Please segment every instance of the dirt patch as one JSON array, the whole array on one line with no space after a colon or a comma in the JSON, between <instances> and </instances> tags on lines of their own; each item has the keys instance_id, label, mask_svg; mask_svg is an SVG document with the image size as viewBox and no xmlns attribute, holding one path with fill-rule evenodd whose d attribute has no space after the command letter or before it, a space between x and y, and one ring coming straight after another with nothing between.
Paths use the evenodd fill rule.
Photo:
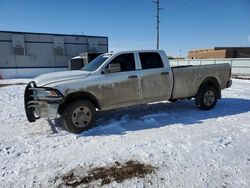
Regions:
<instances>
[{"instance_id":1,"label":"dirt patch","mask_svg":"<svg viewBox=\"0 0 250 188\"><path fill-rule=\"evenodd\" d=\"M65 186L71 186L75 187L81 184L87 184L91 183L95 181L101 181L101 185L109 184L110 183L114 181L118 182L119 183L127 179L130 179L135 177L142 178L146 176L148 174L154 173L155 167L154 167L150 165L141 163L137 161L134 161L130 160L123 164L118 163L120 162L115 162L115 164L111 166L101 167L97 167L90 170L84 175L79 175L85 173L83 172L79 172L79 169L74 169L62 176L62 180Z\"/></svg>"},{"instance_id":2,"label":"dirt patch","mask_svg":"<svg viewBox=\"0 0 250 188\"><path fill-rule=\"evenodd\" d=\"M14 84L0 84L0 87L4 87L14 85L26 85L26 83L16 83Z\"/></svg>"}]
</instances>

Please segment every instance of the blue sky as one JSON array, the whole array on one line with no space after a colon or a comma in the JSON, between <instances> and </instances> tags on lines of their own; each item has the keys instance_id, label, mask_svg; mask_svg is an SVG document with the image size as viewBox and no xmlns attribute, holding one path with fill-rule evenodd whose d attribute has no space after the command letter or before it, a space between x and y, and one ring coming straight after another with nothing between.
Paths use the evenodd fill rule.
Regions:
<instances>
[{"instance_id":1,"label":"blue sky","mask_svg":"<svg viewBox=\"0 0 250 188\"><path fill-rule=\"evenodd\" d=\"M148 49L156 49L155 6L151 0L58 0L0 0L0 30L55 33L97 35L109 36L109 50ZM178 56L181 48L181 56L186 56L189 49L206 48L217 46L250 46L250 0L161 0L161 7L165 8L161 12L160 48L165 50L169 55Z\"/></svg>"}]
</instances>

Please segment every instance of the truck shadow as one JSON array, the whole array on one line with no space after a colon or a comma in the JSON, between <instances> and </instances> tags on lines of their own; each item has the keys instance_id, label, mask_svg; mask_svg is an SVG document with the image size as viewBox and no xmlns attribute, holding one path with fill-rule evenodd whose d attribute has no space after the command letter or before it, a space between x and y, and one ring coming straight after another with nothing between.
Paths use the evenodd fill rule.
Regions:
<instances>
[{"instance_id":1,"label":"truck shadow","mask_svg":"<svg viewBox=\"0 0 250 188\"><path fill-rule=\"evenodd\" d=\"M131 107L109 111L104 112L100 112L97 117L96 126L89 130L78 135L80 137L93 136L97 136L120 135L125 134L130 131L136 131L156 128L168 126L176 124L186 126L194 125L202 123L207 119L216 118L223 118L230 119L230 116L243 113L250 111L250 100L245 99L229 98L224 98L219 100L216 107L213 110L207 111L200 110L196 108L194 100L184 101L179 101L175 103L171 103L165 102Z\"/></svg>"}]
</instances>

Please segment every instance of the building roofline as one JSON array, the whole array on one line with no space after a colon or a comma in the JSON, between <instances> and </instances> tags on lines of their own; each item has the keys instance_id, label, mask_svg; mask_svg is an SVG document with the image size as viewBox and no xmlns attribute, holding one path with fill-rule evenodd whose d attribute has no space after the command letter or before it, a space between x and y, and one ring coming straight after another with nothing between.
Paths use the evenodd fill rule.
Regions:
<instances>
[{"instance_id":1,"label":"building roofline","mask_svg":"<svg viewBox=\"0 0 250 188\"><path fill-rule=\"evenodd\" d=\"M108 37L106 36L102 36L86 35L68 34L64 34L48 33L44 33L34 32L30 32L14 31L1 31L0 29L0 33L7 33L22 34L27 34L42 35L46 35L61 36L67 36L78 37L82 37L97 38L104 38L108 39Z\"/></svg>"},{"instance_id":2,"label":"building roofline","mask_svg":"<svg viewBox=\"0 0 250 188\"><path fill-rule=\"evenodd\" d=\"M219 47L207 48L193 49L188 51L191 52L202 51L209 50L219 50L234 49L250 49L250 47L232 47L234 46L230 47L231 46L227 47Z\"/></svg>"},{"instance_id":3,"label":"building roofline","mask_svg":"<svg viewBox=\"0 0 250 188\"><path fill-rule=\"evenodd\" d=\"M250 49L250 47L236 47L230 46L228 47L214 47L215 51L217 49Z\"/></svg>"}]
</instances>

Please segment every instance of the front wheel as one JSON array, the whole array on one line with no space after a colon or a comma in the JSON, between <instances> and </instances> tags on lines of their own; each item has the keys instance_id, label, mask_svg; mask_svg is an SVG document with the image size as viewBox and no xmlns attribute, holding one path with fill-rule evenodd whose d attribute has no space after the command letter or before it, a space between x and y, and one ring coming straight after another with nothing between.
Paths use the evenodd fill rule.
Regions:
<instances>
[{"instance_id":1,"label":"front wheel","mask_svg":"<svg viewBox=\"0 0 250 188\"><path fill-rule=\"evenodd\" d=\"M64 127L70 132L75 133L79 133L84 131L92 127L96 118L96 110L93 104L90 102L86 100L78 100L69 104L64 110L62 114L63 124L64 122Z\"/></svg>"},{"instance_id":2,"label":"front wheel","mask_svg":"<svg viewBox=\"0 0 250 188\"><path fill-rule=\"evenodd\" d=\"M213 86L209 85L203 85L199 90L197 95L195 99L196 105L199 109L208 110L210 110L215 107L215 106L217 102L218 97L218 93L217 89Z\"/></svg>"}]
</instances>

